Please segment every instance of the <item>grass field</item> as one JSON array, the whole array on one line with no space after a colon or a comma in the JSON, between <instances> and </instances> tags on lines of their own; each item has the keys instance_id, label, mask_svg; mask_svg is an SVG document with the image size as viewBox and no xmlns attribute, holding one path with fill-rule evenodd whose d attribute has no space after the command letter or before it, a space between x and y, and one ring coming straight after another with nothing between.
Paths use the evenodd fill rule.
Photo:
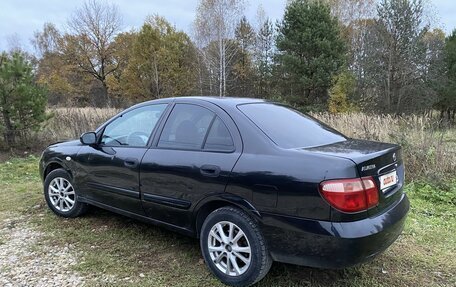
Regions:
<instances>
[{"instance_id":1,"label":"grass field","mask_svg":"<svg viewBox=\"0 0 456 287\"><path fill-rule=\"evenodd\" d=\"M37 174L38 158L31 156L24 159L11 159L0 164L0 286L9 280L15 282L25 282L39 287L44 277L53 282L64 276L72 276L73 280L66 284L94 286L220 286L219 282L207 270L201 257L197 240L185 237L154 226L147 225L127 218L94 208L85 216L77 219L63 219L52 214L46 207L43 199L41 182ZM405 187L411 201L411 208L404 232L396 243L383 254L370 263L343 270L324 270L274 263L270 272L258 286L456 286L456 181L450 181L439 188L421 183L410 183ZM13 256L6 250L15 244L22 250ZM16 270L37 270L24 275L17 275Z\"/></svg>"}]
</instances>

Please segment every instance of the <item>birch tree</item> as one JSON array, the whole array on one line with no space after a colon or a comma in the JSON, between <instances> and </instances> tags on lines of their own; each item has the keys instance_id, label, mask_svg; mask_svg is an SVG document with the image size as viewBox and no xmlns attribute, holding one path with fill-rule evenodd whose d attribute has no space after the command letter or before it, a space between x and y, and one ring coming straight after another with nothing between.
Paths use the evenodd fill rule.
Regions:
<instances>
[{"instance_id":1,"label":"birch tree","mask_svg":"<svg viewBox=\"0 0 456 287\"><path fill-rule=\"evenodd\" d=\"M244 0L201 0L198 5L196 13L196 18L194 22L195 39L203 56L204 61L211 77L215 76L218 86L218 93L220 97L226 96L229 73L238 49L235 41L233 41L236 27L242 16L245 6Z\"/></svg>"},{"instance_id":2,"label":"birch tree","mask_svg":"<svg viewBox=\"0 0 456 287\"><path fill-rule=\"evenodd\" d=\"M378 18L376 29L377 44L375 49L376 53L371 53L372 61L375 62L380 76L383 81L380 81L383 98L381 105L387 110L399 113L402 109L404 102L415 95L417 85L422 82L425 68L427 64L426 57L426 48L423 44L424 38L429 28L429 24L424 18L425 13L423 4L423 0L384 0L379 3L377 10Z\"/></svg>"},{"instance_id":3,"label":"birch tree","mask_svg":"<svg viewBox=\"0 0 456 287\"><path fill-rule=\"evenodd\" d=\"M362 64L367 55L369 49L366 45L366 40L369 35L375 15L376 4L376 0L327 0L330 6L332 15L338 19L342 37L347 42L347 51L346 64L339 75L335 78L342 79L348 79L355 75L356 86L355 93L350 93L353 98L346 100L351 100L360 104L360 100L368 92L366 89L366 80ZM337 82L339 80L333 79Z\"/></svg>"},{"instance_id":4,"label":"birch tree","mask_svg":"<svg viewBox=\"0 0 456 287\"><path fill-rule=\"evenodd\" d=\"M362 81L362 71L359 63L366 53L365 40L372 18L375 16L376 0L329 0L331 8L331 14L339 20L342 33L348 45L348 55L347 60L348 68L354 72L357 77L358 81Z\"/></svg>"},{"instance_id":5,"label":"birch tree","mask_svg":"<svg viewBox=\"0 0 456 287\"><path fill-rule=\"evenodd\" d=\"M275 32L273 23L269 18L265 16L264 10L260 7L257 14L257 29L255 45L255 66L257 71L256 92L257 96L262 97L270 97L272 94L272 74L273 60L275 52Z\"/></svg>"}]
</instances>

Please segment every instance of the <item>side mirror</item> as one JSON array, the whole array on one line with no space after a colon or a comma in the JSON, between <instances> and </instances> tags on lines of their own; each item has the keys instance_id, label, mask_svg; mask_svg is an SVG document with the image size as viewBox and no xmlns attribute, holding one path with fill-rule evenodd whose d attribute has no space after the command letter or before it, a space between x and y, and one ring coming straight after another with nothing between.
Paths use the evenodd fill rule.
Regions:
<instances>
[{"instance_id":1,"label":"side mirror","mask_svg":"<svg viewBox=\"0 0 456 287\"><path fill-rule=\"evenodd\" d=\"M96 133L94 132L87 132L83 134L82 134L80 138L81 143L85 145L93 145L97 143Z\"/></svg>"}]
</instances>

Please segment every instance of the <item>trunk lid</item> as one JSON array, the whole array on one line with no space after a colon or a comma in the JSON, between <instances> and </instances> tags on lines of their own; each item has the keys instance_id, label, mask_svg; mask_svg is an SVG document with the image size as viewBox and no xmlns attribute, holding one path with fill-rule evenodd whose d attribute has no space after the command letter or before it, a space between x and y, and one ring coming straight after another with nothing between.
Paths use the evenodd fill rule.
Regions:
<instances>
[{"instance_id":1,"label":"trunk lid","mask_svg":"<svg viewBox=\"0 0 456 287\"><path fill-rule=\"evenodd\" d=\"M369 215L377 214L396 201L400 199L404 182L404 167L402 157L401 147L394 144L370 141L364 140L348 139L344 141L322 146L307 148L305 150L327 155L348 159L354 162L358 173L360 177L372 176L379 190L379 204L368 211ZM393 175L397 175L397 183L390 186L388 185Z\"/></svg>"}]
</instances>

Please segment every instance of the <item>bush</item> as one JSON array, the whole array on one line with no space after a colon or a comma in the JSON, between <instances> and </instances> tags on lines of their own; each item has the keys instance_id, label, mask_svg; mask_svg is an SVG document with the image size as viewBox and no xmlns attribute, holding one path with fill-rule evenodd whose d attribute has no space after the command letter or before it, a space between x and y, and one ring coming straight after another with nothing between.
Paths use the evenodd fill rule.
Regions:
<instances>
[{"instance_id":1,"label":"bush","mask_svg":"<svg viewBox=\"0 0 456 287\"><path fill-rule=\"evenodd\" d=\"M356 80L352 73L346 71L341 73L335 78L335 82L333 86L330 90L330 97L328 101L328 109L330 113L340 113L353 112L358 110L354 104L350 100L355 93L356 87Z\"/></svg>"},{"instance_id":2,"label":"bush","mask_svg":"<svg viewBox=\"0 0 456 287\"><path fill-rule=\"evenodd\" d=\"M1 113L0 130L8 147L10 147L17 143L17 140L24 139L28 136L31 131L35 131L39 129L42 122L46 120L46 112L47 94L46 90L36 85L34 79L31 63L27 60L19 53L15 53L11 55L3 53L0 57L0 107Z\"/></svg>"},{"instance_id":3,"label":"bush","mask_svg":"<svg viewBox=\"0 0 456 287\"><path fill-rule=\"evenodd\" d=\"M452 181L445 181L438 183L432 183L420 181L412 183L406 186L406 192L411 193L424 200L432 202L437 204L444 203L452 205L456 205L456 183L453 179Z\"/></svg>"}]
</instances>

